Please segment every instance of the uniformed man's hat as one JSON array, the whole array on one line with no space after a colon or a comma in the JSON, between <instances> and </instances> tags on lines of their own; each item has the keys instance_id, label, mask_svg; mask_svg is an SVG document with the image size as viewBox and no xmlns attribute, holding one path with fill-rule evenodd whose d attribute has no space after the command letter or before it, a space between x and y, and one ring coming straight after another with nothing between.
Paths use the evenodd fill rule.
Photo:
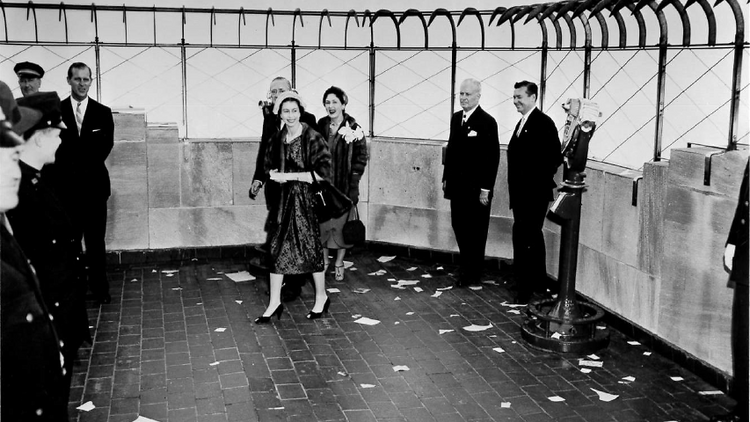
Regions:
<instances>
[{"instance_id":1,"label":"uniformed man's hat","mask_svg":"<svg viewBox=\"0 0 750 422\"><path fill-rule=\"evenodd\" d=\"M0 137L0 147L7 148L14 147L23 143L23 140L17 134L22 134L27 130L35 125L41 120L43 113L38 110L34 110L30 108L19 106L13 96L11 89L4 82L0 81L0 130L2 134Z\"/></svg>"},{"instance_id":2,"label":"uniformed man's hat","mask_svg":"<svg viewBox=\"0 0 750 422\"><path fill-rule=\"evenodd\" d=\"M34 131L51 127L63 129L67 128L62 120L61 109L61 100L56 92L39 92L39 93L18 99L17 101L19 106L27 107L34 110L41 112L42 117L38 122L28 129L22 132L27 139Z\"/></svg>"},{"instance_id":3,"label":"uniformed man's hat","mask_svg":"<svg viewBox=\"0 0 750 422\"><path fill-rule=\"evenodd\" d=\"M26 61L16 64L14 67L14 72L19 76L29 76L41 78L43 77L45 72L41 66L35 63Z\"/></svg>"}]
</instances>

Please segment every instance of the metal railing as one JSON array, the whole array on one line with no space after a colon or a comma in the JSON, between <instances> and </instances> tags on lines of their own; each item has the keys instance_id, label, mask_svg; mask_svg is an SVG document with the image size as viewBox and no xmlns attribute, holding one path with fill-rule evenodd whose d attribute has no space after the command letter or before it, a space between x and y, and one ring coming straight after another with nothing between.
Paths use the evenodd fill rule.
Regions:
<instances>
[{"instance_id":1,"label":"metal railing","mask_svg":"<svg viewBox=\"0 0 750 422\"><path fill-rule=\"evenodd\" d=\"M517 118L509 100L513 82L522 79L537 80L540 86L539 107L553 115L562 111L551 106L571 96L583 96L600 102L605 113L590 154L595 158L637 168L646 160L660 161L670 148L698 141L731 150L747 137L748 93L746 81L742 86L743 64L748 53L743 12L738 0L719 0L712 6L705 0L661 0L586 0L516 6L492 10L376 11L323 11L110 6L0 2L4 28L2 63L7 65L41 56L50 75L64 73L73 59L94 63L97 97L110 104L123 102L146 109L150 119L179 121L183 137L228 137L259 132L261 117L252 92L263 93L272 77L280 74L289 76L293 85L309 98L317 98L330 83L345 87L353 101L347 111L366 120L370 135L446 139L450 114L454 113L457 77L473 77L483 82L482 106L497 117L501 131L508 135ZM706 102L705 90L713 91Z\"/></svg>"}]
</instances>

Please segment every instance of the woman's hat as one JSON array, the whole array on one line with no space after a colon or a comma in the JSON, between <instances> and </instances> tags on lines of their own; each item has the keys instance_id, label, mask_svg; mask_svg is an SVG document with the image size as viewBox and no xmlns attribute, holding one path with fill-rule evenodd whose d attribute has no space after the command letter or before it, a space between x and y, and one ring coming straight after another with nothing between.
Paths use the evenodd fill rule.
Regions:
<instances>
[{"instance_id":1,"label":"woman's hat","mask_svg":"<svg viewBox=\"0 0 750 422\"><path fill-rule=\"evenodd\" d=\"M299 104L302 108L307 108L305 103L296 91L290 90L291 91L286 91L280 94L277 98L274 104L273 113L278 114L280 106L284 101L291 98L297 100Z\"/></svg>"}]
</instances>

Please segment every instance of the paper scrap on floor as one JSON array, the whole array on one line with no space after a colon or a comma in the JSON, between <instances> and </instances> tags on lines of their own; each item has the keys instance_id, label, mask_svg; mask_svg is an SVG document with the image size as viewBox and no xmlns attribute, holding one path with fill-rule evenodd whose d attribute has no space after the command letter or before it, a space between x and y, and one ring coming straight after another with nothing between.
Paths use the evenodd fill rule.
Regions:
<instances>
[{"instance_id":1,"label":"paper scrap on floor","mask_svg":"<svg viewBox=\"0 0 750 422\"><path fill-rule=\"evenodd\" d=\"M378 324L381 322L378 320L373 319L366 317L362 317L354 321L356 323L373 326Z\"/></svg>"},{"instance_id":2,"label":"paper scrap on floor","mask_svg":"<svg viewBox=\"0 0 750 422\"><path fill-rule=\"evenodd\" d=\"M419 292L423 292L423 289L420 287L414 287L414 289L413 287L414 291Z\"/></svg>"},{"instance_id":3,"label":"paper scrap on floor","mask_svg":"<svg viewBox=\"0 0 750 422\"><path fill-rule=\"evenodd\" d=\"M325 290L329 293L340 293L340 290L337 288L328 288Z\"/></svg>"},{"instance_id":4,"label":"paper scrap on floor","mask_svg":"<svg viewBox=\"0 0 750 422\"><path fill-rule=\"evenodd\" d=\"M499 347L496 347L491 350L498 352L499 353L503 353L505 352L504 349L503 349Z\"/></svg>"},{"instance_id":5,"label":"paper scrap on floor","mask_svg":"<svg viewBox=\"0 0 750 422\"><path fill-rule=\"evenodd\" d=\"M139 415L138 418L133 421L134 422L160 422L153 419Z\"/></svg>"},{"instance_id":6,"label":"paper scrap on floor","mask_svg":"<svg viewBox=\"0 0 750 422\"><path fill-rule=\"evenodd\" d=\"M94 405L92 401L89 401L85 403L76 408L76 409L88 412L89 411L93 410L96 406Z\"/></svg>"},{"instance_id":7,"label":"paper scrap on floor","mask_svg":"<svg viewBox=\"0 0 750 422\"><path fill-rule=\"evenodd\" d=\"M442 291L437 291L432 295L431 296L431 297L436 298L438 298L441 294L442 296Z\"/></svg>"},{"instance_id":8,"label":"paper scrap on floor","mask_svg":"<svg viewBox=\"0 0 750 422\"><path fill-rule=\"evenodd\" d=\"M165 274L171 274L179 272L179 270L162 270L161 272Z\"/></svg>"},{"instance_id":9,"label":"paper scrap on floor","mask_svg":"<svg viewBox=\"0 0 750 422\"><path fill-rule=\"evenodd\" d=\"M394 256L382 256L378 258L377 261L381 263L385 263L390 261L394 259L396 257Z\"/></svg>"},{"instance_id":10,"label":"paper scrap on floor","mask_svg":"<svg viewBox=\"0 0 750 422\"><path fill-rule=\"evenodd\" d=\"M217 332L222 333L220 332L225 332L226 330L226 328L222 327L218 328L217 328L213 331Z\"/></svg>"},{"instance_id":11,"label":"paper scrap on floor","mask_svg":"<svg viewBox=\"0 0 750 422\"><path fill-rule=\"evenodd\" d=\"M510 308L525 307L528 305L524 304L511 304L506 301L505 301L501 303L501 306L510 307Z\"/></svg>"},{"instance_id":12,"label":"paper scrap on floor","mask_svg":"<svg viewBox=\"0 0 750 422\"><path fill-rule=\"evenodd\" d=\"M364 389L373 388L376 386L372 384L368 384L364 383L359 385L361 386L360 387Z\"/></svg>"},{"instance_id":13,"label":"paper scrap on floor","mask_svg":"<svg viewBox=\"0 0 750 422\"><path fill-rule=\"evenodd\" d=\"M431 278L433 277L429 274L424 274L420 276L423 278Z\"/></svg>"},{"instance_id":14,"label":"paper scrap on floor","mask_svg":"<svg viewBox=\"0 0 750 422\"><path fill-rule=\"evenodd\" d=\"M469 289L475 291L477 291L482 290L482 286L469 286Z\"/></svg>"},{"instance_id":15,"label":"paper scrap on floor","mask_svg":"<svg viewBox=\"0 0 750 422\"><path fill-rule=\"evenodd\" d=\"M452 329L439 329L439 335L446 334L444 333L454 332L454 330Z\"/></svg>"},{"instance_id":16,"label":"paper scrap on floor","mask_svg":"<svg viewBox=\"0 0 750 422\"><path fill-rule=\"evenodd\" d=\"M579 366L594 367L599 367L597 368L603 367L603 362L601 361L595 361L591 360L579 359Z\"/></svg>"},{"instance_id":17,"label":"paper scrap on floor","mask_svg":"<svg viewBox=\"0 0 750 422\"><path fill-rule=\"evenodd\" d=\"M394 372L408 371L410 370L408 366L404 365L394 365L393 368Z\"/></svg>"},{"instance_id":18,"label":"paper scrap on floor","mask_svg":"<svg viewBox=\"0 0 750 422\"><path fill-rule=\"evenodd\" d=\"M385 275L387 270L381 269L370 273L368 273L368 275L373 276L378 276Z\"/></svg>"},{"instance_id":19,"label":"paper scrap on floor","mask_svg":"<svg viewBox=\"0 0 750 422\"><path fill-rule=\"evenodd\" d=\"M509 408L511 407L511 403L509 402L501 402L501 408Z\"/></svg>"},{"instance_id":20,"label":"paper scrap on floor","mask_svg":"<svg viewBox=\"0 0 750 422\"><path fill-rule=\"evenodd\" d=\"M370 289L366 288L356 288L352 290L353 293L362 294L364 294L370 291Z\"/></svg>"},{"instance_id":21,"label":"paper scrap on floor","mask_svg":"<svg viewBox=\"0 0 750 422\"><path fill-rule=\"evenodd\" d=\"M256 278L247 271L241 271L239 272L234 273L230 273L224 274L228 277L233 281L236 282L242 282L255 280Z\"/></svg>"},{"instance_id":22,"label":"paper scrap on floor","mask_svg":"<svg viewBox=\"0 0 750 422\"><path fill-rule=\"evenodd\" d=\"M436 290L440 291L444 291L453 289L453 286L446 286L448 287L444 287L436 288Z\"/></svg>"},{"instance_id":23,"label":"paper scrap on floor","mask_svg":"<svg viewBox=\"0 0 750 422\"><path fill-rule=\"evenodd\" d=\"M479 325L471 324L473 325L463 327L464 330L472 332L477 332L484 331L493 327L493 325L492 324L484 325Z\"/></svg>"},{"instance_id":24,"label":"paper scrap on floor","mask_svg":"<svg viewBox=\"0 0 750 422\"><path fill-rule=\"evenodd\" d=\"M565 400L565 399L559 396L552 396L547 398L553 402L564 402Z\"/></svg>"},{"instance_id":25,"label":"paper scrap on floor","mask_svg":"<svg viewBox=\"0 0 750 422\"><path fill-rule=\"evenodd\" d=\"M407 271L414 271L419 267L412 266L414 267L410 267L405 270Z\"/></svg>"},{"instance_id":26,"label":"paper scrap on floor","mask_svg":"<svg viewBox=\"0 0 750 422\"><path fill-rule=\"evenodd\" d=\"M352 267L354 263L353 262L344 260L343 263L345 269Z\"/></svg>"},{"instance_id":27,"label":"paper scrap on floor","mask_svg":"<svg viewBox=\"0 0 750 422\"><path fill-rule=\"evenodd\" d=\"M598 395L600 400L605 402L609 402L614 400L618 398L620 396L597 390L593 388L589 388L593 391Z\"/></svg>"}]
</instances>

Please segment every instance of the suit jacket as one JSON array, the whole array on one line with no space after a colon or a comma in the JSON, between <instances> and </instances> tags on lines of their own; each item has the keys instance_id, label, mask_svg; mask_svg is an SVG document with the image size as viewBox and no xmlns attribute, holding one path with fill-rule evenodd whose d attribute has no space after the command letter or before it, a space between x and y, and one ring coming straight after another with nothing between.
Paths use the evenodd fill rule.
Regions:
<instances>
[{"instance_id":1,"label":"suit jacket","mask_svg":"<svg viewBox=\"0 0 750 422\"><path fill-rule=\"evenodd\" d=\"M63 379L58 338L40 290L38 281L22 250L4 224L0 223L0 253L1 257L0 278L1 320L0 324L1 356L0 364L2 375L0 379L2 393L0 405L2 420L13 421L29 421L33 420L54 421L67 420L66 401L62 391ZM42 412L41 418L35 414L39 408Z\"/></svg>"},{"instance_id":2,"label":"suit jacket","mask_svg":"<svg viewBox=\"0 0 750 422\"><path fill-rule=\"evenodd\" d=\"M83 121L80 136L77 129L74 110L69 96L61 104L62 118L67 128L63 130L60 135L62 142L56 153L56 160L53 165L45 167L45 179L54 181L60 195L60 199L66 203L92 200L106 200L111 194L111 188L109 175L105 162L113 147L114 141L114 125L111 109L90 98Z\"/></svg>"},{"instance_id":3,"label":"suit jacket","mask_svg":"<svg viewBox=\"0 0 750 422\"><path fill-rule=\"evenodd\" d=\"M499 148L498 127L495 119L483 110L481 106L477 107L462 127L463 111L456 112L452 117L450 127L450 133L444 161L444 171L442 179L445 184L445 198L450 199L463 199L478 200L481 189L489 190L492 196L499 163Z\"/></svg>"},{"instance_id":4,"label":"suit jacket","mask_svg":"<svg viewBox=\"0 0 750 422\"><path fill-rule=\"evenodd\" d=\"M344 113L342 122L336 130L336 134L329 143L331 118L327 116L319 120L317 125L323 138L328 142L328 146L331 153L331 177L333 185L339 190L350 198L354 204L358 203L359 195L359 184L368 160L367 141L366 137L350 142L346 142L343 136L337 132L347 124L353 130L360 127L354 118Z\"/></svg>"},{"instance_id":5,"label":"suit jacket","mask_svg":"<svg viewBox=\"0 0 750 422\"><path fill-rule=\"evenodd\" d=\"M85 341L91 342L85 301L86 281L80 278L82 271L80 259L81 246L72 223L60 202L37 170L21 161L20 165L22 173L18 206L6 213L14 232L14 236L35 269L45 303L54 317L54 323L58 334L65 343L66 350L75 350Z\"/></svg>"},{"instance_id":6,"label":"suit jacket","mask_svg":"<svg viewBox=\"0 0 750 422\"><path fill-rule=\"evenodd\" d=\"M532 201L553 200L556 184L553 179L558 167L562 162L561 145L555 125L551 118L542 112L537 107L530 114L522 130L521 136L516 136L519 122L514 129L508 148L508 180L510 208L525 200Z\"/></svg>"},{"instance_id":7,"label":"suit jacket","mask_svg":"<svg viewBox=\"0 0 750 422\"><path fill-rule=\"evenodd\" d=\"M738 203L726 244L732 244L736 246L730 277L730 280L741 284L748 285L748 280L749 276L748 271L750 251L748 244L749 230L748 232L749 205L748 166L750 162L746 165L740 189Z\"/></svg>"}]
</instances>

